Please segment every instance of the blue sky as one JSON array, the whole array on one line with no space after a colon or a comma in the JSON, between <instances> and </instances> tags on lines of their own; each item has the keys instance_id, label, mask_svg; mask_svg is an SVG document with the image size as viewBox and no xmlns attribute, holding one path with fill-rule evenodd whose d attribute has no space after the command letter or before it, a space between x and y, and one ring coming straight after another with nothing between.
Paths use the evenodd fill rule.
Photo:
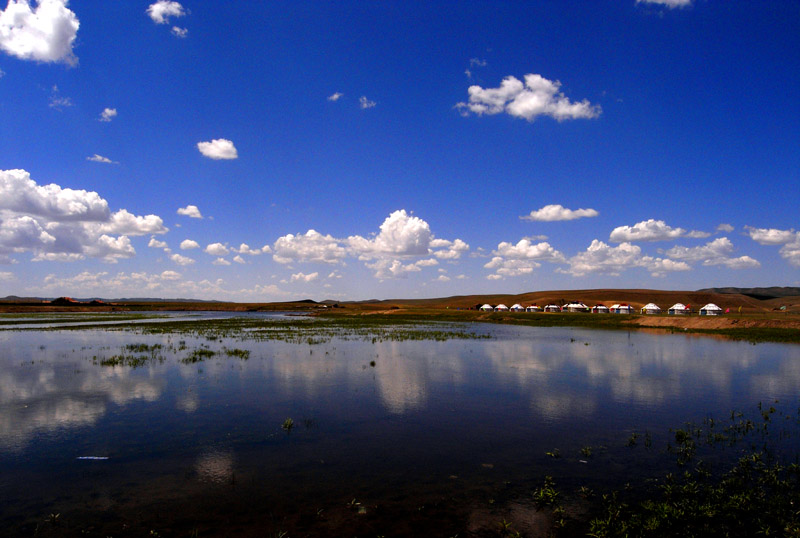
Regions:
<instances>
[{"instance_id":1,"label":"blue sky","mask_svg":"<svg viewBox=\"0 0 800 538\"><path fill-rule=\"evenodd\" d=\"M185 2L11 1L0 14L0 295L153 296L255 301L434 297L478 293L518 293L545 289L628 288L693 289L714 286L800 285L800 3L795 1L629 0L510 2Z\"/></svg>"}]
</instances>

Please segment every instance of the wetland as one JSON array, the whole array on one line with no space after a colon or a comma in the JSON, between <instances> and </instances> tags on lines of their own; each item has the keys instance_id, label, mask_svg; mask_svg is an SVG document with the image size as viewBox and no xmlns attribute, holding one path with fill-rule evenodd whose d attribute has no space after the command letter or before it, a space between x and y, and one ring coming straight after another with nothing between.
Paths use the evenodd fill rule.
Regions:
<instances>
[{"instance_id":1,"label":"wetland","mask_svg":"<svg viewBox=\"0 0 800 538\"><path fill-rule=\"evenodd\" d=\"M321 318L278 313L160 312L61 317L52 314L0 317L0 526L8 536L521 536L713 535L709 529L743 536L769 528L785 534L798 527L789 508L797 501L800 347L793 344L738 341L679 334L367 316ZM738 487L758 517L729 502Z\"/></svg>"}]
</instances>

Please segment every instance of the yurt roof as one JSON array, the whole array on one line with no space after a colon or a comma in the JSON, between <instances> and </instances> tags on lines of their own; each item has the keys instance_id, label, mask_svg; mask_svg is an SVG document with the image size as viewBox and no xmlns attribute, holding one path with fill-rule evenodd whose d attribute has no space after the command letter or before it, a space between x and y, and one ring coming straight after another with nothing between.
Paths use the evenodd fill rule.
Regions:
<instances>
[{"instance_id":1,"label":"yurt roof","mask_svg":"<svg viewBox=\"0 0 800 538\"><path fill-rule=\"evenodd\" d=\"M710 303L701 308L701 310L722 310L720 307L713 303Z\"/></svg>"},{"instance_id":2,"label":"yurt roof","mask_svg":"<svg viewBox=\"0 0 800 538\"><path fill-rule=\"evenodd\" d=\"M670 307L671 310L685 310L686 308L687 307L683 304L681 303L677 303Z\"/></svg>"},{"instance_id":3,"label":"yurt roof","mask_svg":"<svg viewBox=\"0 0 800 538\"><path fill-rule=\"evenodd\" d=\"M656 309L661 310L661 308L657 305L653 303L649 303L642 308L644 309Z\"/></svg>"}]
</instances>

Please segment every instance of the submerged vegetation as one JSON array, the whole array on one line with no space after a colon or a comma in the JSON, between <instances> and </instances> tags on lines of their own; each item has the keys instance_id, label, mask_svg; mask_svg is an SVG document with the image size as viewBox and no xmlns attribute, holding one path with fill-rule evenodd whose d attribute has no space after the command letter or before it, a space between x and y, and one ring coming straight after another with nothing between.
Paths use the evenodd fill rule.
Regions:
<instances>
[{"instance_id":1,"label":"submerged vegetation","mask_svg":"<svg viewBox=\"0 0 800 538\"><path fill-rule=\"evenodd\" d=\"M558 490L554 477L546 476L543 484L532 491L532 500L539 511L550 514L551 536L628 537L703 537L800 536L800 465L797 444L800 422L800 409L790 414L759 404L757 417L749 418L740 412L733 412L725 419L706 418L699 424L689 423L670 431L669 443L657 454L672 459L673 469L668 469L663 476L631 476L624 489L598 493L583 484L575 492Z\"/></svg>"}]
</instances>

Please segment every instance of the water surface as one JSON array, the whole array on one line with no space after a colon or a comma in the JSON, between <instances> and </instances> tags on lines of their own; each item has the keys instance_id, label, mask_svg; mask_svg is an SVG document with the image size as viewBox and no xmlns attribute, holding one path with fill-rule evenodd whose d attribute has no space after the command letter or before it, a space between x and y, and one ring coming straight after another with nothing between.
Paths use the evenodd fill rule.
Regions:
<instances>
[{"instance_id":1,"label":"water surface","mask_svg":"<svg viewBox=\"0 0 800 538\"><path fill-rule=\"evenodd\" d=\"M0 332L0 526L19 536L46 535L139 536L153 529L162 536L229 534L233 536L376 534L397 535L480 532L523 503L524 495L546 475L555 475L568 488L585 483L613 487L653 472L655 456L626 446L632 432L647 433L658 447L668 438L668 428L776 401L796 408L800 377L800 347L782 344L752 344L689 336L477 324L469 330L492 338L397 341L333 337L317 344L180 334L144 334L132 328ZM129 354L130 344L154 350L143 366L102 366L104 359ZM218 352L205 360L186 364L186 358L197 348ZM580 454L584 446L596 447L591 459ZM288 417L294 422L290 429L281 428Z\"/></svg>"}]
</instances>

